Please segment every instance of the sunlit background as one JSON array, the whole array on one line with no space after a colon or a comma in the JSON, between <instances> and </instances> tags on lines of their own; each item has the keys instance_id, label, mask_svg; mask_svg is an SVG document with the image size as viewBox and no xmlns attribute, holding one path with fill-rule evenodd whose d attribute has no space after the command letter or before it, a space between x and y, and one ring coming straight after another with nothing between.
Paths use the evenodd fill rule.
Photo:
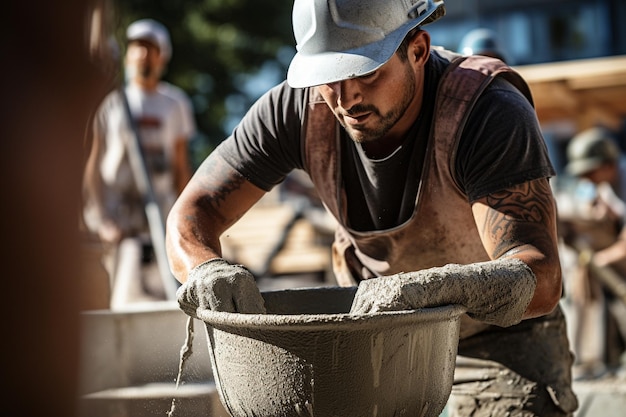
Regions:
<instances>
[{"instance_id":1,"label":"sunlit background","mask_svg":"<svg viewBox=\"0 0 626 417\"><path fill-rule=\"evenodd\" d=\"M290 20L292 0L189 0L182 2L167 0L101 0L115 12L110 20L118 47L123 49L123 32L128 23L138 18L151 17L164 23L171 31L174 54L165 78L186 90L194 104L199 131L192 145L193 159L195 165L230 133L253 101L270 88L284 79L287 67L296 50ZM474 28L487 28L495 33L509 65L523 65L620 55L626 53L626 3L619 0L552 0L548 1L446 0L447 16L428 27L434 44L456 51L465 35Z\"/></svg>"}]
</instances>

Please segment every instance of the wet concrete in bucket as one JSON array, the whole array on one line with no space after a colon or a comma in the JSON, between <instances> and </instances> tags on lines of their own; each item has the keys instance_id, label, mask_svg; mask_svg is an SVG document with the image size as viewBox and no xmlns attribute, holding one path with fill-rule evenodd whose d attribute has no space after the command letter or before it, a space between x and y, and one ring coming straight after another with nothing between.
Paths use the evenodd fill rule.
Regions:
<instances>
[{"instance_id":1,"label":"wet concrete in bucket","mask_svg":"<svg viewBox=\"0 0 626 417\"><path fill-rule=\"evenodd\" d=\"M331 417L394 416L401 415L437 417L443 410L451 390L458 343L460 317L465 309L454 305L416 310L357 315L349 314L356 288L320 287L263 292L268 314L260 315L202 311L199 317L205 322L213 373L221 401L233 417ZM174 403L168 416L175 417Z\"/></svg>"}]
</instances>

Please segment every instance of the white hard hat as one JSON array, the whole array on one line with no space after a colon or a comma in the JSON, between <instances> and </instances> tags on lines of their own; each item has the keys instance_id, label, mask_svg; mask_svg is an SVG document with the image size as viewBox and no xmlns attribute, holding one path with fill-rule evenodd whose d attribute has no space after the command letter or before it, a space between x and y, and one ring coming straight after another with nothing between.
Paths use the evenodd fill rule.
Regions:
<instances>
[{"instance_id":1,"label":"white hard hat","mask_svg":"<svg viewBox=\"0 0 626 417\"><path fill-rule=\"evenodd\" d=\"M130 24L127 29L126 35L129 42L135 40L145 40L157 45L162 56L167 61L171 58L172 50L169 33L165 26L158 22L152 19L141 19Z\"/></svg>"},{"instance_id":2,"label":"white hard hat","mask_svg":"<svg viewBox=\"0 0 626 417\"><path fill-rule=\"evenodd\" d=\"M365 75L376 70L390 59L407 34L414 28L434 21L445 14L444 1L423 0L295 0L293 8L293 28L297 46L297 52L291 63L288 71L287 80L291 87L298 88L324 84Z\"/></svg>"}]
</instances>

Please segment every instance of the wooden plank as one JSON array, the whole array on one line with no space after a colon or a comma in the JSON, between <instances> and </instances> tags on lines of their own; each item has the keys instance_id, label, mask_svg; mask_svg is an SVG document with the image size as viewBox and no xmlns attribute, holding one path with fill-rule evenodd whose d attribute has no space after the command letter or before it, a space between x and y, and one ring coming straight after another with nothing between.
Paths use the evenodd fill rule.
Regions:
<instances>
[{"instance_id":1,"label":"wooden plank","mask_svg":"<svg viewBox=\"0 0 626 417\"><path fill-rule=\"evenodd\" d=\"M282 239L286 228L293 219L295 212L293 208L287 204L255 206L224 234L221 240L223 255L228 260L245 265L254 271L262 270L276 244ZM329 268L331 252L328 244L320 243L320 238L314 226L304 218L300 218L293 224L286 237L283 247L270 263L270 274L288 274L318 272L324 272Z\"/></svg>"},{"instance_id":2,"label":"wooden plank","mask_svg":"<svg viewBox=\"0 0 626 417\"><path fill-rule=\"evenodd\" d=\"M602 84L604 79L621 79L620 84L624 84L624 77L626 74L626 56L615 56L590 59L557 62L519 66L514 66L514 69L520 73L529 84L567 80L593 80Z\"/></svg>"},{"instance_id":3,"label":"wooden plank","mask_svg":"<svg viewBox=\"0 0 626 417\"><path fill-rule=\"evenodd\" d=\"M515 67L528 83L532 91L539 120L543 125L555 122L569 121L578 129L583 129L596 124L602 124L614 129L619 129L626 115L626 56L618 56L583 60L550 63Z\"/></svg>"}]
</instances>

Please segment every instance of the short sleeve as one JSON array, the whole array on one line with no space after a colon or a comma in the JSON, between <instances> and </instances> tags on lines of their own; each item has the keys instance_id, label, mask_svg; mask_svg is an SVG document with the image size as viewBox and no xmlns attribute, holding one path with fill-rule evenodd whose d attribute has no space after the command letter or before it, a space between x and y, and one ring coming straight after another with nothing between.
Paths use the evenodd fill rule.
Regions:
<instances>
[{"instance_id":1,"label":"short sleeve","mask_svg":"<svg viewBox=\"0 0 626 417\"><path fill-rule=\"evenodd\" d=\"M174 109L175 115L174 120L176 120L175 131L173 132L176 139L183 138L186 140L190 140L196 133L196 125L194 115L193 106L189 97L182 89L172 84L165 82L161 82L159 85L159 92L174 102Z\"/></svg>"},{"instance_id":2,"label":"short sleeve","mask_svg":"<svg viewBox=\"0 0 626 417\"><path fill-rule=\"evenodd\" d=\"M456 180L467 195L470 202L490 194L527 181L554 176L555 172L551 163L545 142L533 107L525 97L509 83L501 79L496 79L477 102L471 113L460 139L455 159Z\"/></svg>"},{"instance_id":3,"label":"short sleeve","mask_svg":"<svg viewBox=\"0 0 626 417\"><path fill-rule=\"evenodd\" d=\"M250 109L228 138L223 141L215 151L232 167L255 185L268 192L276 185L284 180L288 173L295 169L302 168L303 164L300 150L301 146L300 142L302 121L307 94L305 89L292 89L285 83L281 83L262 96Z\"/></svg>"}]
</instances>

